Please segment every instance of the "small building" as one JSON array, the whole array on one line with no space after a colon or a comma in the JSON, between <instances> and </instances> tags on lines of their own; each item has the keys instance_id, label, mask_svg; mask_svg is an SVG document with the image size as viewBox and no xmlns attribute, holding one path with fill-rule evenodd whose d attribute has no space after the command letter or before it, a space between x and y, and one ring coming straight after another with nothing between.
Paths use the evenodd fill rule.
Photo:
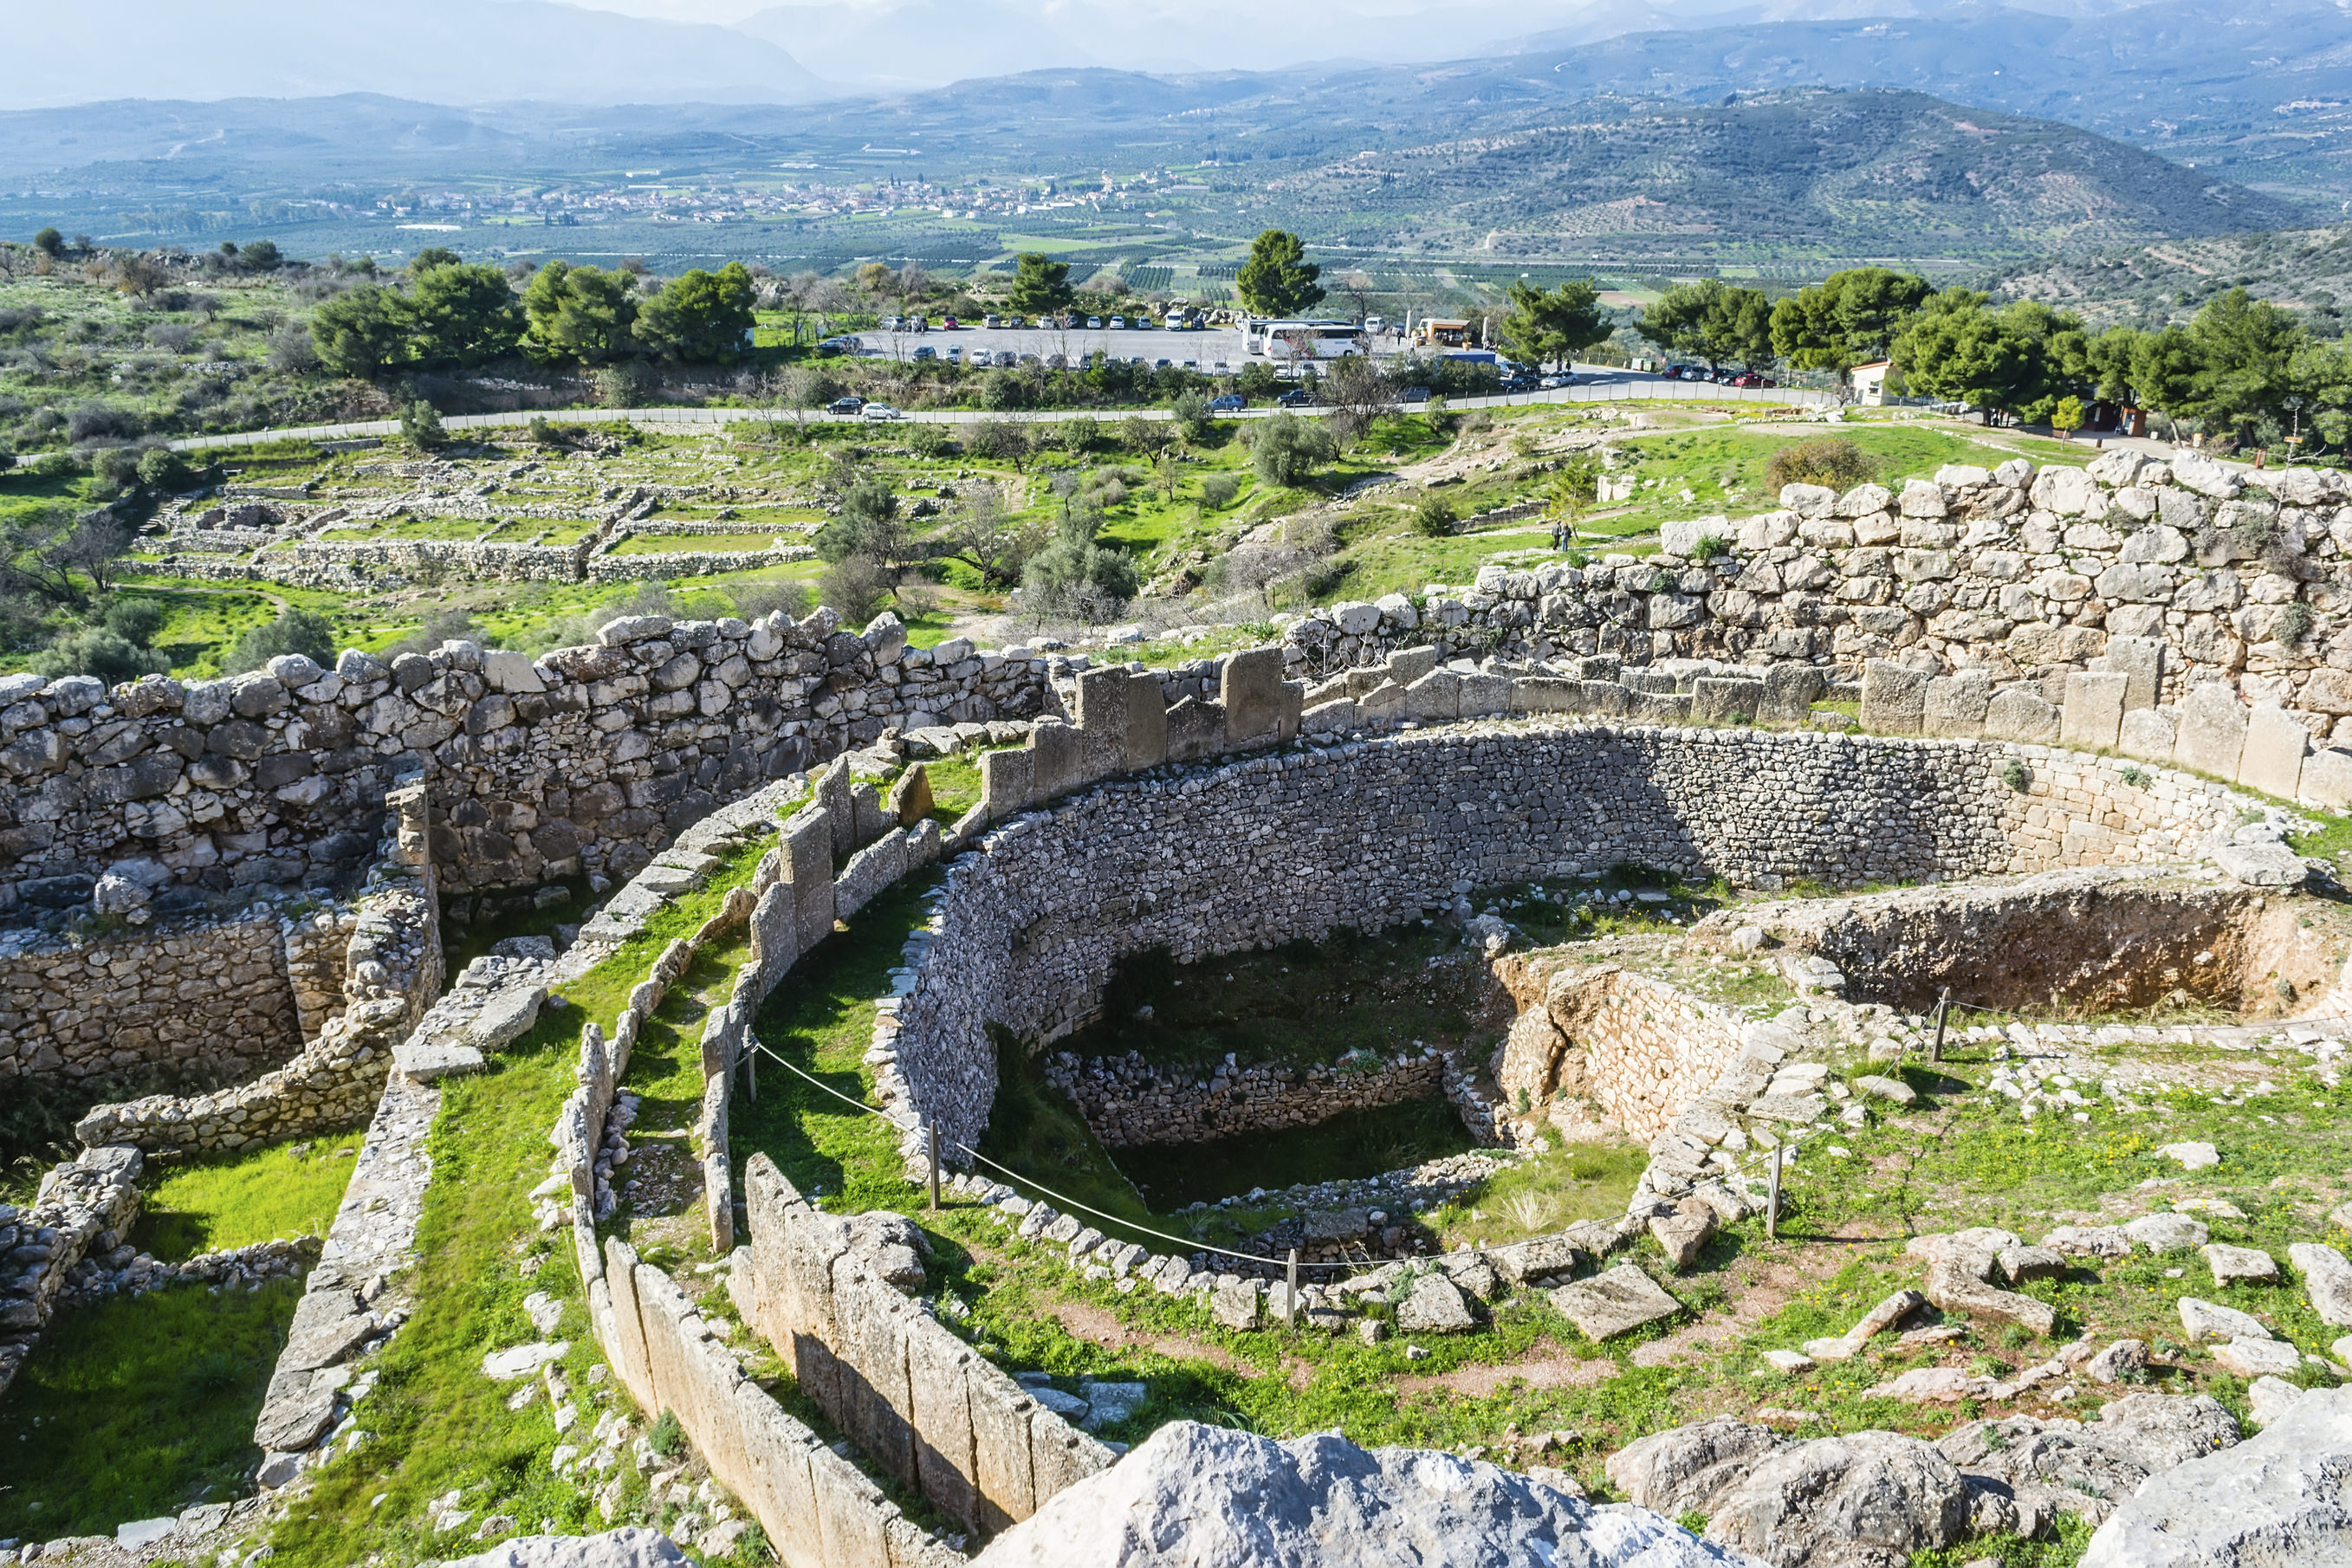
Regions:
<instances>
[{"instance_id":1,"label":"small building","mask_svg":"<svg viewBox=\"0 0 2352 1568\"><path fill-rule=\"evenodd\" d=\"M1850 373L1850 381L1857 401L1866 406L1880 406L1884 405L1885 395L1885 384L1891 367L1889 361L1877 361L1853 367Z\"/></svg>"},{"instance_id":2,"label":"small building","mask_svg":"<svg viewBox=\"0 0 2352 1568\"><path fill-rule=\"evenodd\" d=\"M1458 349L1472 346L1472 324L1468 320L1423 319L1417 329L1416 339L1423 346Z\"/></svg>"}]
</instances>

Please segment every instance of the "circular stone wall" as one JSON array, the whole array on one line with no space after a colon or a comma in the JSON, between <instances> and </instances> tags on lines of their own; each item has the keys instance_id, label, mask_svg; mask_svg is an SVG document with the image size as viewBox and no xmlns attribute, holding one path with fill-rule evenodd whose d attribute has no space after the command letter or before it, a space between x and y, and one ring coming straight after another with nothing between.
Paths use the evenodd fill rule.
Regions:
<instances>
[{"instance_id":1,"label":"circular stone wall","mask_svg":"<svg viewBox=\"0 0 2352 1568\"><path fill-rule=\"evenodd\" d=\"M2192 858L2205 834L2234 817L2235 797L2218 784L2106 759L2010 743L1575 723L1440 728L1336 747L1278 752L1219 766L1164 771L1105 785L999 828L951 865L876 1041L893 1055L917 1116L939 1125L944 1145L975 1142L986 1122L997 1076L988 1025L1033 1041L1057 1037L1088 1018L1118 957L1164 944L1178 960L1411 920L1469 889L1600 870L1622 861L1769 889L1802 878L1846 885Z\"/></svg>"}]
</instances>

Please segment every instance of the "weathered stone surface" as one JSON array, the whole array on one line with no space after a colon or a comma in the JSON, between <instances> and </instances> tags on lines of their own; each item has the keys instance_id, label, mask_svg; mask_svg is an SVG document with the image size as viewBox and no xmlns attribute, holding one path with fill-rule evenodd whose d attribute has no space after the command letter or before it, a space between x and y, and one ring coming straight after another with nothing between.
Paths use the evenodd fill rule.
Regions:
<instances>
[{"instance_id":1,"label":"weathered stone surface","mask_svg":"<svg viewBox=\"0 0 2352 1568\"><path fill-rule=\"evenodd\" d=\"M2234 1375L2250 1379L2267 1375L2284 1377L2292 1375L2301 1368L2301 1353L2291 1344L2272 1338L2236 1338L2212 1348L2213 1362Z\"/></svg>"},{"instance_id":2,"label":"weathered stone surface","mask_svg":"<svg viewBox=\"0 0 2352 1568\"><path fill-rule=\"evenodd\" d=\"M1833 1563L1843 1568L1903 1568L1916 1552L1950 1546L1969 1531L1969 1491L1957 1468L1930 1444L1889 1433L1868 1431L1791 1445L1764 1458L1734 1487L1719 1497L1708 1524L1707 1538L1748 1552L1780 1568Z\"/></svg>"},{"instance_id":3,"label":"weathered stone surface","mask_svg":"<svg viewBox=\"0 0 2352 1568\"><path fill-rule=\"evenodd\" d=\"M2289 1247L2289 1261L2302 1277L2311 1307L2323 1321L2336 1327L2352 1327L2352 1266L2336 1248L2320 1243L2295 1243Z\"/></svg>"},{"instance_id":4,"label":"weathered stone surface","mask_svg":"<svg viewBox=\"0 0 2352 1568\"><path fill-rule=\"evenodd\" d=\"M1244 1433L1181 1420L1163 1426L1115 1467L1059 1493L1033 1517L1004 1531L973 1560L976 1568L1166 1568L1211 1563L1558 1563L1562 1568L1693 1568L1737 1563L1733 1553L1691 1537L1654 1512L1635 1508L1601 1509L1489 1465L1428 1451L1360 1448L1329 1433L1277 1442Z\"/></svg>"},{"instance_id":5,"label":"weathered stone surface","mask_svg":"<svg viewBox=\"0 0 2352 1568\"><path fill-rule=\"evenodd\" d=\"M2271 1331L2254 1317L2241 1310L2195 1298L2183 1297L2176 1308L2186 1337L2191 1344L2221 1343L2236 1339L2268 1339Z\"/></svg>"},{"instance_id":6,"label":"weathered stone surface","mask_svg":"<svg viewBox=\"0 0 2352 1568\"><path fill-rule=\"evenodd\" d=\"M1990 1252L1959 1251L1945 1255L1930 1262L1923 1289L1928 1300L1943 1311L1961 1313L1981 1321L2014 1325L2046 1337L2055 1325L2055 1309L2036 1300L1994 1287L1988 1282L1997 1256Z\"/></svg>"},{"instance_id":7,"label":"weathered stone surface","mask_svg":"<svg viewBox=\"0 0 2352 1568\"><path fill-rule=\"evenodd\" d=\"M2141 1216L2126 1223L2122 1228L2138 1250L2158 1253L2194 1249L2205 1246L2210 1237L2209 1226L2185 1215L2159 1213Z\"/></svg>"},{"instance_id":8,"label":"weathered stone surface","mask_svg":"<svg viewBox=\"0 0 2352 1568\"><path fill-rule=\"evenodd\" d=\"M2277 1279L2279 1271L2275 1259L2264 1250L2210 1242L2200 1248L2217 1286L2223 1287L2242 1282L2272 1282Z\"/></svg>"},{"instance_id":9,"label":"weathered stone surface","mask_svg":"<svg viewBox=\"0 0 2352 1568\"><path fill-rule=\"evenodd\" d=\"M2247 738L2247 715L2235 692L2224 684L2211 683L2196 686L2179 704L2174 762L2181 766L2232 781L2237 777Z\"/></svg>"},{"instance_id":10,"label":"weathered stone surface","mask_svg":"<svg viewBox=\"0 0 2352 1568\"><path fill-rule=\"evenodd\" d=\"M1468 1331L1476 1326L1462 1289L1443 1273L1425 1274L1415 1279L1408 1297L1397 1308L1396 1325L1401 1333L1449 1333Z\"/></svg>"},{"instance_id":11,"label":"weathered stone surface","mask_svg":"<svg viewBox=\"0 0 2352 1568\"><path fill-rule=\"evenodd\" d=\"M2254 1437L2221 1452L2189 1460L2124 1504L2095 1534L2082 1560L2083 1568L2320 1568L2352 1561L2352 1389L2306 1392L2279 1421Z\"/></svg>"},{"instance_id":12,"label":"weathered stone surface","mask_svg":"<svg viewBox=\"0 0 2352 1568\"><path fill-rule=\"evenodd\" d=\"M1553 1304L1591 1340L1601 1341L1679 1313L1682 1306L1636 1266L1623 1263L1593 1278L1559 1288L1550 1292Z\"/></svg>"},{"instance_id":13,"label":"weathered stone surface","mask_svg":"<svg viewBox=\"0 0 2352 1568\"><path fill-rule=\"evenodd\" d=\"M1647 1224L1652 1237L1664 1250L1675 1272L1687 1271L1696 1261L1701 1249L1716 1232L1718 1219L1712 1206L1696 1197L1682 1200L1671 1214L1652 1216Z\"/></svg>"},{"instance_id":14,"label":"weathered stone surface","mask_svg":"<svg viewBox=\"0 0 2352 1568\"><path fill-rule=\"evenodd\" d=\"M1772 1429L1726 1416L1673 1428L1635 1440L1609 1458L1603 1466L1610 1481L1630 1502L1675 1519L1694 1511L1712 1514L1717 1499L1744 1479L1756 1464L1780 1446L1779 1437Z\"/></svg>"},{"instance_id":15,"label":"weathered stone surface","mask_svg":"<svg viewBox=\"0 0 2352 1568\"><path fill-rule=\"evenodd\" d=\"M445 1568L686 1568L688 1560L677 1545L659 1531L642 1527L628 1527L587 1537L537 1535L516 1537L483 1552L447 1561Z\"/></svg>"}]
</instances>

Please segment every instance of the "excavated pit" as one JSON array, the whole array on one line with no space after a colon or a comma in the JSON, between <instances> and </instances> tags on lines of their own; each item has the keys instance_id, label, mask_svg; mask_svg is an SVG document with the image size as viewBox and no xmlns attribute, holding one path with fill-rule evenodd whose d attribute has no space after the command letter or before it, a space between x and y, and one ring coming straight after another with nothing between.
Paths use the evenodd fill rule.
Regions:
<instances>
[{"instance_id":1,"label":"excavated pit","mask_svg":"<svg viewBox=\"0 0 2352 1568\"><path fill-rule=\"evenodd\" d=\"M1989 882L1936 886L1848 898L1753 904L1711 917L1693 930L1694 941L1733 951L1744 928L1763 932L1768 957L1814 954L1842 971L1847 1001L1884 1003L1904 1012L1927 1012L1948 988L1955 1005L2028 1014L2096 1016L2190 1004L2252 1019L2298 1016L2334 1000L2352 934L2352 920L2341 904L2310 895L2192 879L2174 870L2058 870Z\"/></svg>"}]
</instances>

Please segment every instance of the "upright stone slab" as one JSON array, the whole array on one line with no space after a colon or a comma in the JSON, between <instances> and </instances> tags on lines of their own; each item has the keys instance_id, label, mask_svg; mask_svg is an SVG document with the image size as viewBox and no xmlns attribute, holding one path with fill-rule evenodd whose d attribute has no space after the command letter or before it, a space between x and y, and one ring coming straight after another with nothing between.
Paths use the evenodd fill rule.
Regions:
<instances>
[{"instance_id":1,"label":"upright stone slab","mask_svg":"<svg viewBox=\"0 0 2352 1568\"><path fill-rule=\"evenodd\" d=\"M2255 707L2249 716L2237 781L2246 786L2289 801L2297 798L2305 753L2309 750L2310 732L2276 704L2266 703Z\"/></svg>"},{"instance_id":2,"label":"upright stone slab","mask_svg":"<svg viewBox=\"0 0 2352 1568\"><path fill-rule=\"evenodd\" d=\"M2305 760L2302 773L2300 799L2306 803L2341 811L2352 806L2352 752L2330 747L2316 751Z\"/></svg>"},{"instance_id":3,"label":"upright stone slab","mask_svg":"<svg viewBox=\"0 0 2352 1568\"><path fill-rule=\"evenodd\" d=\"M1482 673L1461 678L1458 692L1458 716L1465 719L1486 716L1508 711L1510 702L1510 679L1506 676Z\"/></svg>"},{"instance_id":4,"label":"upright stone slab","mask_svg":"<svg viewBox=\"0 0 2352 1568\"><path fill-rule=\"evenodd\" d=\"M1165 710L1169 761L1179 763L1196 761L1226 749L1226 714L1223 704L1187 698Z\"/></svg>"},{"instance_id":5,"label":"upright stone slab","mask_svg":"<svg viewBox=\"0 0 2352 1568\"><path fill-rule=\"evenodd\" d=\"M1129 705L1132 684L1129 672L1122 666L1084 670L1078 677L1078 728L1082 736L1082 776L1087 782L1114 776L1125 771L1129 738Z\"/></svg>"},{"instance_id":6,"label":"upright stone slab","mask_svg":"<svg viewBox=\"0 0 2352 1568\"><path fill-rule=\"evenodd\" d=\"M2115 748L2119 733L2129 678L2121 673L2077 672L2067 677L2066 694L2061 720L2061 744L2075 749L2105 750Z\"/></svg>"},{"instance_id":7,"label":"upright stone slab","mask_svg":"<svg viewBox=\"0 0 2352 1568\"><path fill-rule=\"evenodd\" d=\"M978 1529L983 1521L978 1491L974 1432L967 1398L966 1370L977 1355L936 1322L919 1315L909 1322L907 1342L919 1488L930 1501L966 1524Z\"/></svg>"},{"instance_id":8,"label":"upright stone slab","mask_svg":"<svg viewBox=\"0 0 2352 1568\"><path fill-rule=\"evenodd\" d=\"M1860 711L1861 723L1864 730L1889 734L1920 734L1924 724L1927 675L1887 660L1870 660L1865 664Z\"/></svg>"},{"instance_id":9,"label":"upright stone slab","mask_svg":"<svg viewBox=\"0 0 2352 1568\"><path fill-rule=\"evenodd\" d=\"M1387 678L1402 688L1410 687L1414 681L1434 670L1438 664L1438 654L1433 647L1394 649L1388 657L1386 663Z\"/></svg>"},{"instance_id":10,"label":"upright stone slab","mask_svg":"<svg viewBox=\"0 0 2352 1568\"><path fill-rule=\"evenodd\" d=\"M1585 679L1574 683L1579 689L1575 703L1579 710L1602 716L1623 717L1631 713L1633 695L1624 685L1613 680Z\"/></svg>"},{"instance_id":11,"label":"upright stone slab","mask_svg":"<svg viewBox=\"0 0 2352 1568\"><path fill-rule=\"evenodd\" d=\"M1285 680L1278 688L1276 737L1281 742L1286 743L1296 739L1299 731L1307 688L1305 681Z\"/></svg>"},{"instance_id":12,"label":"upright stone slab","mask_svg":"<svg viewBox=\"0 0 2352 1568\"><path fill-rule=\"evenodd\" d=\"M2092 669L2125 675L2127 682L2123 705L2125 712L2153 708L2160 699L2165 645L2160 638L2117 636L2109 638L2105 651L2091 662Z\"/></svg>"},{"instance_id":13,"label":"upright stone slab","mask_svg":"<svg viewBox=\"0 0 2352 1568\"><path fill-rule=\"evenodd\" d=\"M1450 722L1459 718L1463 678L1451 670L1435 670L1417 679L1405 689L1403 716L1426 722Z\"/></svg>"},{"instance_id":14,"label":"upright stone slab","mask_svg":"<svg viewBox=\"0 0 2352 1568\"><path fill-rule=\"evenodd\" d=\"M1074 725L1041 722L1033 729L1029 747L1032 756L1034 798L1039 804L1049 802L1084 784L1084 737Z\"/></svg>"},{"instance_id":15,"label":"upright stone slab","mask_svg":"<svg viewBox=\"0 0 2352 1568\"><path fill-rule=\"evenodd\" d=\"M1727 724L1742 724L1754 722L1764 705L1766 688L1762 681L1746 679L1700 677L1694 679L1690 709L1691 718L1698 721Z\"/></svg>"},{"instance_id":16,"label":"upright stone slab","mask_svg":"<svg viewBox=\"0 0 2352 1568\"><path fill-rule=\"evenodd\" d=\"M1809 665L1785 663L1769 666L1764 678L1765 696L1757 721L1762 723L1801 726L1809 723L1811 707L1826 688L1827 679L1822 670Z\"/></svg>"},{"instance_id":17,"label":"upright stone slab","mask_svg":"<svg viewBox=\"0 0 2352 1568\"><path fill-rule=\"evenodd\" d=\"M1034 755L1027 748L1004 748L980 754L982 801L989 822L1000 822L1027 808L1034 798Z\"/></svg>"},{"instance_id":18,"label":"upright stone slab","mask_svg":"<svg viewBox=\"0 0 2352 1568\"><path fill-rule=\"evenodd\" d=\"M806 952L831 933L835 916L833 892L833 832L829 811L820 808L799 812L782 828L786 883L791 889L795 921L798 931L797 953Z\"/></svg>"},{"instance_id":19,"label":"upright stone slab","mask_svg":"<svg viewBox=\"0 0 2352 1568\"><path fill-rule=\"evenodd\" d=\"M1125 771L1137 772L1160 765L1168 760L1168 733L1164 694L1158 677L1148 670L1130 673L1127 703L1128 723L1123 765Z\"/></svg>"},{"instance_id":20,"label":"upright stone slab","mask_svg":"<svg viewBox=\"0 0 2352 1568\"><path fill-rule=\"evenodd\" d=\"M911 765L892 786L885 805L885 814L889 826L913 827L929 816L936 805L929 784L927 763L918 762Z\"/></svg>"},{"instance_id":21,"label":"upright stone slab","mask_svg":"<svg viewBox=\"0 0 2352 1568\"><path fill-rule=\"evenodd\" d=\"M1274 736L1280 723L1285 661L1282 648L1271 647L1249 649L1228 656L1223 663L1219 696L1225 711L1225 728L1228 745L1239 745Z\"/></svg>"},{"instance_id":22,"label":"upright stone slab","mask_svg":"<svg viewBox=\"0 0 2352 1568\"><path fill-rule=\"evenodd\" d=\"M2248 730L2247 713L2233 689L2226 684L2210 682L2195 687L2180 702L2174 761L2180 766L2231 781L2237 780Z\"/></svg>"},{"instance_id":23,"label":"upright stone slab","mask_svg":"<svg viewBox=\"0 0 2352 1568\"><path fill-rule=\"evenodd\" d=\"M1981 670L1972 669L1930 679L1924 694L1922 733L1934 737L1975 737L1984 734L1987 712L1992 697L1991 676Z\"/></svg>"},{"instance_id":24,"label":"upright stone slab","mask_svg":"<svg viewBox=\"0 0 2352 1568\"><path fill-rule=\"evenodd\" d=\"M2020 686L1997 692L1988 706L1983 733L1988 740L2031 744L2053 744L2060 735L2060 710L2030 689Z\"/></svg>"},{"instance_id":25,"label":"upright stone slab","mask_svg":"<svg viewBox=\"0 0 2352 1568\"><path fill-rule=\"evenodd\" d=\"M2157 708L2127 709L2123 716L2116 749L2125 755L2139 760L2168 764L2172 762L2177 741L2175 722L2171 715Z\"/></svg>"},{"instance_id":26,"label":"upright stone slab","mask_svg":"<svg viewBox=\"0 0 2352 1568\"><path fill-rule=\"evenodd\" d=\"M857 847L857 825L854 787L847 757L844 755L821 771L815 782L815 804L827 812L832 837L831 851L834 866L845 865Z\"/></svg>"}]
</instances>

